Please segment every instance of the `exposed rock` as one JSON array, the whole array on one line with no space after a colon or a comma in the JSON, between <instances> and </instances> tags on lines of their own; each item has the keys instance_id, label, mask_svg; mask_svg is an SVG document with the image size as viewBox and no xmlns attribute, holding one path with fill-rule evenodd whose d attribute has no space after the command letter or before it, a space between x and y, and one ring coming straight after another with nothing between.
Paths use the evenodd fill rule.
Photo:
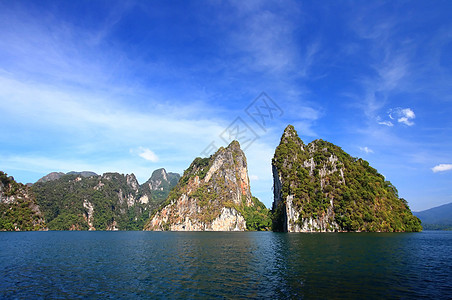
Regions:
<instances>
[{"instance_id":1,"label":"exposed rock","mask_svg":"<svg viewBox=\"0 0 452 300\"><path fill-rule=\"evenodd\" d=\"M246 158L237 141L233 141L227 148L221 148L209 158L196 158L185 172L175 189L171 192L166 202L151 218L145 227L145 230L199 231L241 231L246 230L246 222L242 212L245 207L255 206L250 192Z\"/></svg>"},{"instance_id":2,"label":"exposed rock","mask_svg":"<svg viewBox=\"0 0 452 300\"><path fill-rule=\"evenodd\" d=\"M39 179L37 182L46 182L56 180L67 174L60 172L52 172Z\"/></svg>"},{"instance_id":3,"label":"exposed rock","mask_svg":"<svg viewBox=\"0 0 452 300\"><path fill-rule=\"evenodd\" d=\"M118 225L116 221L113 221L111 225L108 226L106 230L111 231L117 231L120 229L116 226Z\"/></svg>"},{"instance_id":4,"label":"exposed rock","mask_svg":"<svg viewBox=\"0 0 452 300\"><path fill-rule=\"evenodd\" d=\"M141 202L139 203L146 204L149 202L149 198L148 195L144 195L141 197L140 198L139 200Z\"/></svg>"},{"instance_id":5,"label":"exposed rock","mask_svg":"<svg viewBox=\"0 0 452 300\"><path fill-rule=\"evenodd\" d=\"M143 188L147 189L153 195L153 198L157 198L161 195L165 195L165 199L170 190L175 187L178 182L180 178L180 175L176 173L169 172L168 174L164 168L161 168L154 171L148 181L143 184Z\"/></svg>"},{"instance_id":6,"label":"exposed rock","mask_svg":"<svg viewBox=\"0 0 452 300\"><path fill-rule=\"evenodd\" d=\"M0 230L13 231L36 230L47 230L47 228L42 214L34 196L29 187L16 182L13 177L9 177L4 173L0 171Z\"/></svg>"},{"instance_id":7,"label":"exposed rock","mask_svg":"<svg viewBox=\"0 0 452 300\"><path fill-rule=\"evenodd\" d=\"M138 193L139 189L139 184L134 174L127 174L126 177L126 181L128 186L129 186Z\"/></svg>"},{"instance_id":8,"label":"exposed rock","mask_svg":"<svg viewBox=\"0 0 452 300\"><path fill-rule=\"evenodd\" d=\"M93 224L94 212L94 205L87 200L85 199L83 203L83 207L87 210L86 213L85 217L87 222L89 226L89 230L96 230Z\"/></svg>"}]
</instances>

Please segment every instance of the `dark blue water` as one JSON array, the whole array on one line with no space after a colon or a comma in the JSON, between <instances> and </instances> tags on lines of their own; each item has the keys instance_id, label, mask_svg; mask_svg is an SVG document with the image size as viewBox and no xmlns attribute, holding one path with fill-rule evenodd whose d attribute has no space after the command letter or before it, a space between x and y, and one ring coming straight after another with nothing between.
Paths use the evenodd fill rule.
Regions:
<instances>
[{"instance_id":1,"label":"dark blue water","mask_svg":"<svg viewBox=\"0 0 452 300\"><path fill-rule=\"evenodd\" d=\"M300 234L289 234L264 232L224 233L117 232L1 232L0 237L0 298L24 299L123 298L135 299L176 298L306 298L334 299L367 298L424 298L443 299L452 298L452 232L432 232L388 234L380 233Z\"/></svg>"}]
</instances>

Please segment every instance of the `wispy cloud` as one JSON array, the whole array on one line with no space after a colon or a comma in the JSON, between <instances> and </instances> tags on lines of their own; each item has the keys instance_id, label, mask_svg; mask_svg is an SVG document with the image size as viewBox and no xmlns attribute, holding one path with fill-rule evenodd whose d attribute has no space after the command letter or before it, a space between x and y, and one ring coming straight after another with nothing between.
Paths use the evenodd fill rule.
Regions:
<instances>
[{"instance_id":1,"label":"wispy cloud","mask_svg":"<svg viewBox=\"0 0 452 300\"><path fill-rule=\"evenodd\" d=\"M141 147L140 146L137 150L133 150L130 152L135 153L139 154L137 155L148 161L153 162L157 162L159 159L157 155L151 150L147 148Z\"/></svg>"},{"instance_id":2,"label":"wispy cloud","mask_svg":"<svg viewBox=\"0 0 452 300\"><path fill-rule=\"evenodd\" d=\"M416 117L415 114L412 109L408 108L404 108L396 107L398 108L390 109L388 113L389 118L393 120L397 120L397 122L404 124L408 126L412 126L415 124L412 120Z\"/></svg>"},{"instance_id":3,"label":"wispy cloud","mask_svg":"<svg viewBox=\"0 0 452 300\"><path fill-rule=\"evenodd\" d=\"M6 78L4 74L0 74L0 110L8 132L14 133L18 126L30 135L21 148L32 155L44 148L49 156L58 153L62 160L75 156L84 157L85 163L98 171L105 166L105 161L109 161L111 167L107 170L115 169L119 157L123 157L128 154L130 148L139 149L142 158L152 161L159 161L169 165L179 161L179 169L186 167L192 157L196 157L215 135L221 132L229 120L224 120L219 116L212 120L213 114L207 114L208 119L202 117L204 108L192 103L186 106L167 104L155 105L152 110L144 107L139 111L121 103L120 99L110 98L106 95L72 88L57 87L31 82L21 82L12 78ZM152 152L140 147L144 140L152 148ZM0 161L2 165L8 164L7 157L4 152ZM60 162L55 161L54 169L59 169ZM153 151L165 154L161 156L152 155ZM103 155L102 162L95 158L99 154ZM17 160L17 168L21 168L19 165L22 160ZM138 97L134 93L128 97Z\"/></svg>"},{"instance_id":4,"label":"wispy cloud","mask_svg":"<svg viewBox=\"0 0 452 300\"><path fill-rule=\"evenodd\" d=\"M411 108L404 108L396 107L398 108L393 108L388 110L387 114L388 120L381 120L380 116L377 117L377 120L378 124L387 126L392 127L394 126L393 121L403 124L407 126L411 126L415 125L414 120L416 116L414 112Z\"/></svg>"},{"instance_id":5,"label":"wispy cloud","mask_svg":"<svg viewBox=\"0 0 452 300\"><path fill-rule=\"evenodd\" d=\"M371 153L375 152L374 151L366 146L364 147L359 147L359 149L367 154Z\"/></svg>"},{"instance_id":6,"label":"wispy cloud","mask_svg":"<svg viewBox=\"0 0 452 300\"><path fill-rule=\"evenodd\" d=\"M392 127L395 125L390 121L380 121L380 118L379 117L377 118L378 124L383 125L390 127Z\"/></svg>"},{"instance_id":7,"label":"wispy cloud","mask_svg":"<svg viewBox=\"0 0 452 300\"><path fill-rule=\"evenodd\" d=\"M443 172L452 170L452 164L441 164L434 166L432 169L433 172L435 173L439 172Z\"/></svg>"},{"instance_id":8,"label":"wispy cloud","mask_svg":"<svg viewBox=\"0 0 452 300\"><path fill-rule=\"evenodd\" d=\"M312 66L316 55L319 51L319 44L316 40L309 43L302 49L295 42L295 38L296 26L293 20L301 20L299 7L296 2L288 1L283 3L260 1L233 1L232 3L236 10L236 14L231 19L241 24L240 30L231 33L232 41L238 51L243 51L247 53L246 58L246 65L260 71L279 74L284 73L296 73L301 76L306 76L309 70Z\"/></svg>"}]
</instances>

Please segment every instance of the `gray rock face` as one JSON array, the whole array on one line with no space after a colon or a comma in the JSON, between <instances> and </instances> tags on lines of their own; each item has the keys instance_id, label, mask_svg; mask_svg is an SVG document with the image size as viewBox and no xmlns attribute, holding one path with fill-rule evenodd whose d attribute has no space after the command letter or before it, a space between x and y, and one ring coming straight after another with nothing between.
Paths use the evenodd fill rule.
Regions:
<instances>
[{"instance_id":1,"label":"gray rock face","mask_svg":"<svg viewBox=\"0 0 452 300\"><path fill-rule=\"evenodd\" d=\"M323 161L321 166L315 162L314 156L318 151L317 146L313 143L306 146L299 138L295 130L292 126L288 126L282 136L280 145L277 149L272 164L272 168L274 187L274 201L272 207L273 212L279 211L278 218L279 226L278 231L291 232L318 232L341 231L334 219L334 212L333 199L329 199L329 203L323 205L326 207L321 215L316 215L304 216L300 213L303 211L303 205L294 201L296 195L296 191L303 183L297 181L302 177L300 172L305 171L306 177L313 178L314 173L319 167L320 185L320 189L323 189L325 182L325 178L334 173L338 172L341 176L340 184L344 181L342 172L339 172L337 166L338 158L332 154L325 163ZM285 186L285 192L283 192L283 186Z\"/></svg>"},{"instance_id":2,"label":"gray rock face","mask_svg":"<svg viewBox=\"0 0 452 300\"><path fill-rule=\"evenodd\" d=\"M1 231L6 230L11 231L34 230L47 230L47 228L42 214L34 196L30 191L30 188L15 181L13 177L9 177L4 173L0 171L0 217L2 220L0 227Z\"/></svg>"},{"instance_id":3,"label":"gray rock face","mask_svg":"<svg viewBox=\"0 0 452 300\"><path fill-rule=\"evenodd\" d=\"M171 193L166 203L150 220L145 227L146 230L198 231L244 231L246 227L246 222L239 210L244 207L253 205L249 185L246 158L238 142L234 141L226 148L221 148L209 158L196 158L185 172L178 185Z\"/></svg>"},{"instance_id":4,"label":"gray rock face","mask_svg":"<svg viewBox=\"0 0 452 300\"><path fill-rule=\"evenodd\" d=\"M126 178L127 185L131 187L137 194L139 189L139 184L134 174L128 174L127 173Z\"/></svg>"},{"instance_id":5,"label":"gray rock face","mask_svg":"<svg viewBox=\"0 0 452 300\"><path fill-rule=\"evenodd\" d=\"M96 173L89 171L75 172L77 171L73 171L66 173L66 174L62 172L52 172L41 178L36 182L38 183L47 182L57 180L66 175L80 175L81 177L85 177L85 178L93 176L98 176Z\"/></svg>"},{"instance_id":6,"label":"gray rock face","mask_svg":"<svg viewBox=\"0 0 452 300\"><path fill-rule=\"evenodd\" d=\"M60 172L52 172L47 175L39 179L37 182L46 182L56 180L67 174Z\"/></svg>"},{"instance_id":7,"label":"gray rock face","mask_svg":"<svg viewBox=\"0 0 452 300\"><path fill-rule=\"evenodd\" d=\"M152 191L163 192L167 196L170 190L176 185L180 178L180 174L168 172L163 168L161 168L154 171L151 176L147 182L142 185L152 193ZM154 193L157 195L160 193Z\"/></svg>"}]
</instances>

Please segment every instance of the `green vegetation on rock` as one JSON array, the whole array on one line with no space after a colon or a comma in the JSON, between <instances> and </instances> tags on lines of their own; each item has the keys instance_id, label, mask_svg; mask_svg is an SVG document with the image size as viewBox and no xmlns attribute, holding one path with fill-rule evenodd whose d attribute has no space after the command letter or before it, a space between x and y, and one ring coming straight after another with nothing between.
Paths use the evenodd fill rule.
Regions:
<instances>
[{"instance_id":1,"label":"green vegetation on rock","mask_svg":"<svg viewBox=\"0 0 452 300\"><path fill-rule=\"evenodd\" d=\"M82 173L74 172L50 181L43 181L35 183L32 188L38 203L48 223L49 230L86 230L90 229L101 230L142 230L145 223L151 213L164 201L170 190L178 181L180 175L172 173L166 174L165 169L159 169L158 173L171 179L167 181L156 176L140 187L134 175L124 175L116 173L106 173L101 176L87 172Z\"/></svg>"},{"instance_id":2,"label":"green vegetation on rock","mask_svg":"<svg viewBox=\"0 0 452 300\"><path fill-rule=\"evenodd\" d=\"M239 210L245 218L247 230L250 231L267 231L271 229L272 221L270 215L270 210L256 197L252 196L253 205L249 206L243 205Z\"/></svg>"},{"instance_id":3,"label":"green vegetation on rock","mask_svg":"<svg viewBox=\"0 0 452 300\"><path fill-rule=\"evenodd\" d=\"M0 231L21 231L42 230L46 230L46 225L37 205L36 205L34 196L29 190L29 188L15 181L12 177L8 177L6 173L0 171Z\"/></svg>"},{"instance_id":4,"label":"green vegetation on rock","mask_svg":"<svg viewBox=\"0 0 452 300\"><path fill-rule=\"evenodd\" d=\"M307 145L302 142L293 126L289 125L286 129L276 150L272 161L275 185L275 202L273 208L274 219L273 228L277 231L286 231L287 222L294 221L293 226L299 228L311 223L307 220L316 220L325 225L321 230L331 231L335 230L344 231L418 231L422 230L419 219L412 215L407 203L404 199L398 197L397 189L363 159L353 158L336 145L322 140L316 140ZM287 198L291 196L291 205L298 215L298 220L291 220L287 216Z\"/></svg>"}]
</instances>

